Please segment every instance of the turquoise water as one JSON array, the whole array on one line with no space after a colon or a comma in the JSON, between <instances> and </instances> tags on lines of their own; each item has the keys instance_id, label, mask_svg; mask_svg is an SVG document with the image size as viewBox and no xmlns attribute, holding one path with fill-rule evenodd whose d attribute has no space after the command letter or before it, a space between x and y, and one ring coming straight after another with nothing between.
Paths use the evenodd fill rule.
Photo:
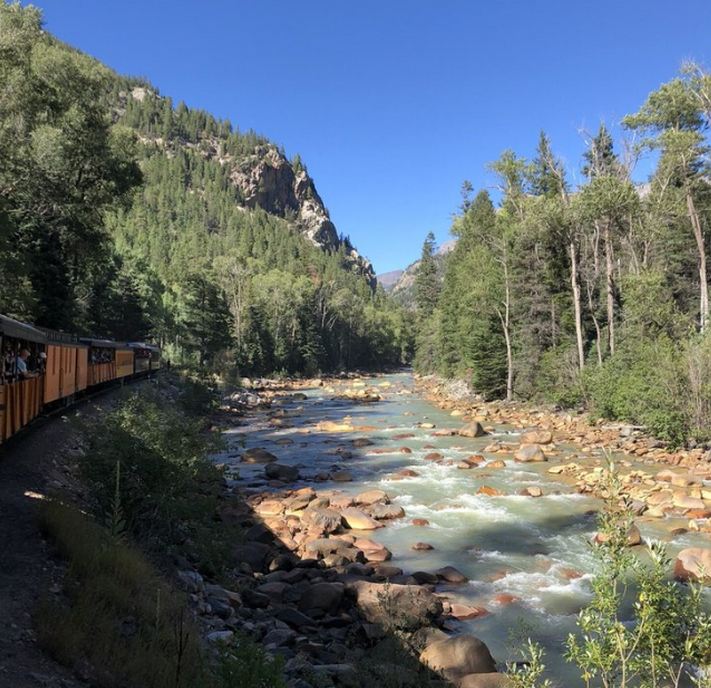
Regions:
<instances>
[{"instance_id":1,"label":"turquoise water","mask_svg":"<svg viewBox=\"0 0 711 688\"><path fill-rule=\"evenodd\" d=\"M264 489L263 466L240 465L235 457L241 448L264 447L276 455L281 463L299 466L303 483L319 489L354 493L373 488L384 489L406 512L405 518L389 522L387 526L367 534L393 551L392 563L407 572L431 571L445 565L455 566L471 580L467 585L439 587L451 600L484 607L490 613L467 621L452 621L453 631L473 633L485 641L499 663L517 659L515 649L528 634L545 647L547 664L557 686L578 686L574 671L563 659L565 638L575 630L576 615L589 599L595 561L588 544L596 529L595 512L601 505L598 499L581 495L546 471L551 466L568 460L573 447L561 448L561 456L542 464L518 464L507 454L488 454L483 449L494 440L518 446L518 432L507 426L494 426L491 436L475 439L433 436L434 429L419 428L419 423L432 423L439 429L461 427L465 421L435 407L414 393L412 377L406 373L365 381L370 387L390 382L390 388L379 387L386 397L379 403L365 405L328 398L334 393L322 388L306 389L307 400L286 399L272 408L284 426L274 427L264 418L226 432L230 449L217 459L234 465L240 476L238 485ZM505 459L505 468L464 470L426 460L425 455L436 451L455 462L475 453L490 459ZM684 522L641 520L637 521L644 537L668 540L669 529ZM357 432L326 433L316 430L317 422L346 420L355 426L370 426ZM316 478L335 468L352 472L353 483L316 482ZM705 536L691 533L675 539L669 551L708 542ZM535 498L517 495L523 487L540 486L544 496ZM602 464L602 455L592 453L575 461L592 466ZM413 469L419 475L396 481L391 475L402 469ZM498 489L504 495L491 497L476 493L484 485ZM366 437L374 444L354 449L352 440ZM415 542L430 543L433 551L412 551ZM412 518L428 519L428 526L413 526ZM407 455L399 450L404 446L412 451Z\"/></svg>"}]
</instances>

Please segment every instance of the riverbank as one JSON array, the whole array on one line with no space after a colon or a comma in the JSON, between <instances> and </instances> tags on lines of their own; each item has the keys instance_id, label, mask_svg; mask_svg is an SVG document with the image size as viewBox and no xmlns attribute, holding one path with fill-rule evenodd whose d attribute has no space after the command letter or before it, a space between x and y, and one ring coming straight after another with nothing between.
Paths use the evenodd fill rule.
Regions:
<instances>
[{"instance_id":1,"label":"riverbank","mask_svg":"<svg viewBox=\"0 0 711 688\"><path fill-rule=\"evenodd\" d=\"M595 514L601 505L593 489L576 472L599 478L605 466L602 448L571 444L544 426L548 419L531 412L473 418L468 408L455 408L451 399L442 399L444 410L423 399L405 374L344 381L302 381L267 407L248 412L235 427L224 430L229 449L216 459L225 467L228 484L245 498L255 514L290 552L335 571L336 581L344 584L342 600L358 602L357 592L339 577L364 576L370 586L413 585L432 593L443 607L431 620L443 633L482 638L501 667L517 657L508 632L524 625L550 652L551 675L568 686L578 685L561 656L566 633L574 631L577 613L589 599L593 565L588 544L595 533ZM639 540L659 537L672 541L672 555L705 542L703 532L670 532L673 518L657 519L638 516ZM536 439L544 461L515 460L523 439ZM623 471L653 474L658 465L623 460ZM536 438L527 438L511 424L517 417L530 428L536 418ZM288 643L270 649L291 658L294 647ZM456 569L455 580L444 579L449 566ZM363 619L355 625L363 636Z\"/></svg>"},{"instance_id":2,"label":"riverbank","mask_svg":"<svg viewBox=\"0 0 711 688\"><path fill-rule=\"evenodd\" d=\"M624 490L631 500L636 513L651 518L688 519L687 529L711 533L711 453L703 448L670 450L661 442L644 434L642 430L628 425L593 422L587 414L574 415L568 412L546 410L515 403L477 401L464 385L429 376L417 379L416 388L430 401L456 418L487 424L507 424L525 433L521 443L538 446L546 458L560 456L559 446L572 448L568 462L551 467L550 471L570 480L580 492L604 496L607 477L605 453L616 460ZM518 450L516 446L501 444L488 447L490 452L507 455Z\"/></svg>"}]
</instances>

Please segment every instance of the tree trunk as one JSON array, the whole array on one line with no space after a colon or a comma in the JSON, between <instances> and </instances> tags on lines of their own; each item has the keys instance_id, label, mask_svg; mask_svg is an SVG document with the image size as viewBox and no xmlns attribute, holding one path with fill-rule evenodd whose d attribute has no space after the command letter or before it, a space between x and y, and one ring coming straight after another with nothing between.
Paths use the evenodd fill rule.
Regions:
<instances>
[{"instance_id":1,"label":"tree trunk","mask_svg":"<svg viewBox=\"0 0 711 688\"><path fill-rule=\"evenodd\" d=\"M614 279L611 235L609 222L605 222L604 229L605 260L606 268L607 313L608 323L608 342L610 355L614 355L615 345L614 312Z\"/></svg>"},{"instance_id":2,"label":"tree trunk","mask_svg":"<svg viewBox=\"0 0 711 688\"><path fill-rule=\"evenodd\" d=\"M578 281L577 257L574 243L571 239L569 246L571 265L571 283L573 295L576 335L579 364L581 372L584 370L584 351L581 313L580 292Z\"/></svg>"},{"instance_id":3,"label":"tree trunk","mask_svg":"<svg viewBox=\"0 0 711 688\"><path fill-rule=\"evenodd\" d=\"M505 316L502 322L507 354L507 377L506 400L510 402L513 398L513 359L510 332L510 288L507 263L504 261L505 295Z\"/></svg>"},{"instance_id":4,"label":"tree trunk","mask_svg":"<svg viewBox=\"0 0 711 688\"><path fill-rule=\"evenodd\" d=\"M698 213L691 192L688 188L686 195L688 213L692 226L699 256L700 303L700 331L704 333L708 319L709 311L708 289L706 263L705 243L703 231Z\"/></svg>"}]
</instances>

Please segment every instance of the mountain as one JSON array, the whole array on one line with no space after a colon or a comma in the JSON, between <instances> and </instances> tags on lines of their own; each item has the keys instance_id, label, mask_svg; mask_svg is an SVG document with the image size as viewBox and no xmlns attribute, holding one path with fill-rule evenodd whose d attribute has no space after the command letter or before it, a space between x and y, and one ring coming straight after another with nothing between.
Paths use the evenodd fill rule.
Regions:
<instances>
[{"instance_id":1,"label":"mountain","mask_svg":"<svg viewBox=\"0 0 711 688\"><path fill-rule=\"evenodd\" d=\"M161 343L168 357L176 363L206 367L222 374L310 373L402 363L411 351L406 315L378 290L372 265L358 253L349 239L339 235L300 155L288 158L281 147L267 138L166 96L147 80L125 77L43 30L40 10L0 0L0 82L9 85L0 98L0 277L14 288L0 291L0 312L43 326L119 339L152 339Z\"/></svg>"},{"instance_id":2,"label":"mountain","mask_svg":"<svg viewBox=\"0 0 711 688\"><path fill-rule=\"evenodd\" d=\"M416 275L420 262L418 259L403 270L386 274L394 274L399 271L399 276L392 282L387 290L395 301L409 309L414 308L415 304L414 286ZM444 277L446 258L453 249L456 244L456 239L452 239L440 245L435 254L435 260L437 267L438 278L442 281Z\"/></svg>"},{"instance_id":3,"label":"mountain","mask_svg":"<svg viewBox=\"0 0 711 688\"><path fill-rule=\"evenodd\" d=\"M230 146L230 138L241 138L240 132L233 132L230 124L214 122L218 126L214 131L208 124L212 118L209 114L198 111L202 127L192 133L184 127L165 128L165 120L172 105L171 99L162 97L153 89L142 84L131 86L127 81L126 88L119 91L113 113L116 122L129 125L139 132L139 140L145 147L157 149L165 155L174 156L181 151L196 153L208 162L216 162L224 171L224 175L236 192L234 200L237 207L251 210L260 209L271 215L285 219L289 227L303 235L315 246L331 254L343 249L350 269L364 277L373 289L376 283L374 271L369 261L361 256L347 238L340 237L318 192L299 155L290 162L278 146L251 132L246 135L247 145ZM182 103L177 108L185 114L190 112Z\"/></svg>"},{"instance_id":4,"label":"mountain","mask_svg":"<svg viewBox=\"0 0 711 688\"><path fill-rule=\"evenodd\" d=\"M403 274L405 271L400 269L380 274L376 276L377 283L383 287L386 292L391 290Z\"/></svg>"}]
</instances>

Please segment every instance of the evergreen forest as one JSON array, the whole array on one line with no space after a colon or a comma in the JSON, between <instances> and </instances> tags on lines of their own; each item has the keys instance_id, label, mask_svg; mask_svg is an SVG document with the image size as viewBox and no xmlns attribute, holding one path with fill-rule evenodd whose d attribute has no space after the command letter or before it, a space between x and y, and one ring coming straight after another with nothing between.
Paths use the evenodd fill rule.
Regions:
<instances>
[{"instance_id":1,"label":"evergreen forest","mask_svg":"<svg viewBox=\"0 0 711 688\"><path fill-rule=\"evenodd\" d=\"M621 123L624 135L616 142L605 124L585 136L586 150L577 170L563 165L547 135L542 131L531 161L508 149L489 167L496 181L495 189L475 192L470 182L463 185L461 207L450 228L458 243L449 256L443 281L435 279L432 236L425 241L415 287L418 306L417 369L466 380L486 399L523 400L590 409L598 416L641 424L671 443L708 441L711 423L711 342L708 331L708 227L711 220L708 132L711 121L711 76L696 64L686 64L677 78L665 83ZM648 181L634 183L635 166L641 158L655 163Z\"/></svg>"},{"instance_id":2,"label":"evergreen forest","mask_svg":"<svg viewBox=\"0 0 711 688\"><path fill-rule=\"evenodd\" d=\"M171 360L238 373L309 373L402 364L409 357L408 315L377 290L368 264L353 258L354 248L346 237L320 243L309 239L295 221L295 207L259 201L283 193L268 176L257 180L257 202L247 203L232 176L247 175L267 157L283 165L288 179L306 184L305 199L314 203L315 190L298 155L288 162L281 149L253 131L243 132L205 112L174 103L143 79L123 78L92 58L64 44L43 30L39 10L3 2L0 6L0 202L0 312L44 327L123 340L150 340L160 343Z\"/></svg>"}]
</instances>

